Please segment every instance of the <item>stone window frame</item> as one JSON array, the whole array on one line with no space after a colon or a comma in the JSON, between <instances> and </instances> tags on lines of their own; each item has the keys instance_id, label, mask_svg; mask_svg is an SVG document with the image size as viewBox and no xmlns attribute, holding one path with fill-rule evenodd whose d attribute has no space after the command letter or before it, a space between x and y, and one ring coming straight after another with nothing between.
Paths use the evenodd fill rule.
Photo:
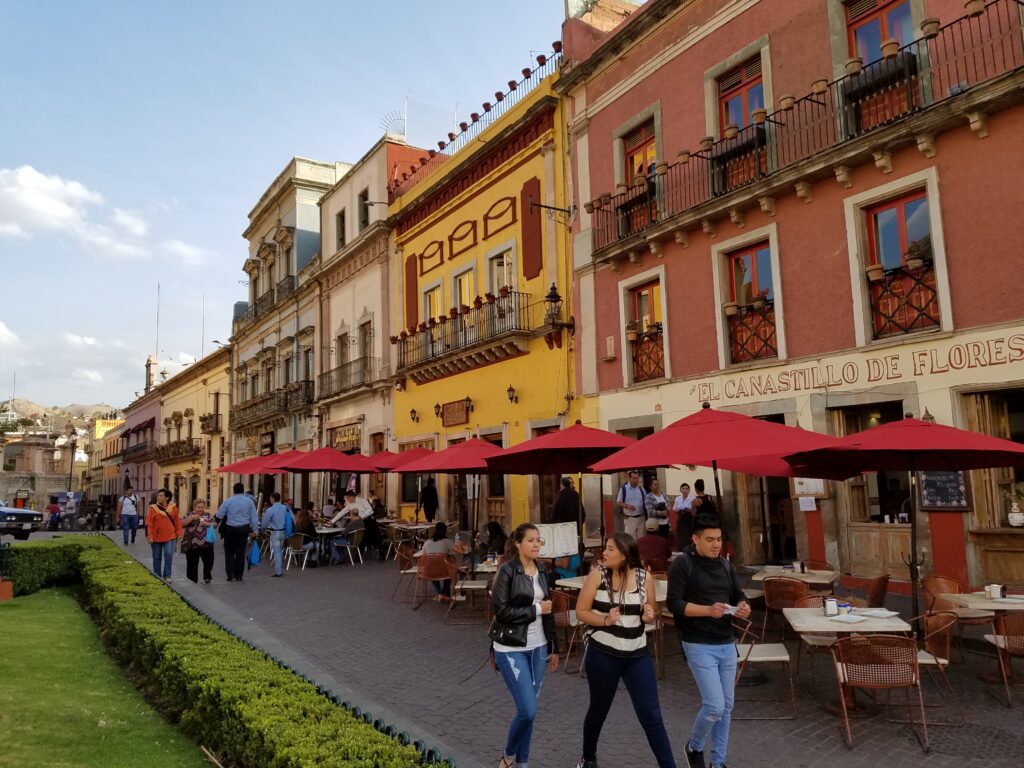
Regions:
<instances>
[{"instance_id":1,"label":"stone window frame","mask_svg":"<svg viewBox=\"0 0 1024 768\"><path fill-rule=\"evenodd\" d=\"M632 302L631 290L657 280L660 284L660 291L662 326L662 342L664 346L664 363L665 371L664 380L658 379L661 384L672 379L670 344L670 324L668 320L668 306L667 301L668 287L666 267L662 264L621 281L617 285L619 304L619 347L622 351L621 364L623 387L631 387L637 383L633 381L632 364L632 356L626 352L631 348L626 338L626 326L629 321Z\"/></svg>"}]
</instances>

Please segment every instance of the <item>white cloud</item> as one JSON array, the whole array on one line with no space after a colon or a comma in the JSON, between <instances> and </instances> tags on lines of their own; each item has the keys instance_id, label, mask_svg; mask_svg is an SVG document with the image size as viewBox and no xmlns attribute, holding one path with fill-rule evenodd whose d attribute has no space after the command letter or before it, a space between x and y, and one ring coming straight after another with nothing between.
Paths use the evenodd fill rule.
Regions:
<instances>
[{"instance_id":1,"label":"white cloud","mask_svg":"<svg viewBox=\"0 0 1024 768\"><path fill-rule=\"evenodd\" d=\"M94 346L96 343L96 339L92 337L82 336L72 333L65 333L64 335L67 342L74 346Z\"/></svg>"},{"instance_id":2,"label":"white cloud","mask_svg":"<svg viewBox=\"0 0 1024 768\"><path fill-rule=\"evenodd\" d=\"M14 331L10 330L4 322L0 320L0 349L11 350L20 348L21 344L19 337Z\"/></svg>"},{"instance_id":3,"label":"white cloud","mask_svg":"<svg viewBox=\"0 0 1024 768\"><path fill-rule=\"evenodd\" d=\"M148 228L146 222L138 215L128 211L123 210L119 208L114 208L113 221L129 234L138 237L144 237L147 233Z\"/></svg>"},{"instance_id":4,"label":"white cloud","mask_svg":"<svg viewBox=\"0 0 1024 768\"><path fill-rule=\"evenodd\" d=\"M78 368L73 371L72 378L80 381L84 381L92 383L103 383L103 377L101 373L92 369Z\"/></svg>"},{"instance_id":5,"label":"white cloud","mask_svg":"<svg viewBox=\"0 0 1024 768\"><path fill-rule=\"evenodd\" d=\"M86 219L88 206L103 203L102 195L89 189L79 182L62 178L56 175L46 175L27 165L14 169L0 169L0 231L26 235L42 231L71 229Z\"/></svg>"},{"instance_id":6,"label":"white cloud","mask_svg":"<svg viewBox=\"0 0 1024 768\"><path fill-rule=\"evenodd\" d=\"M206 263L214 256L212 252L186 243L179 240L169 240L161 243L159 247L162 253L175 260L183 266L200 266Z\"/></svg>"}]
</instances>

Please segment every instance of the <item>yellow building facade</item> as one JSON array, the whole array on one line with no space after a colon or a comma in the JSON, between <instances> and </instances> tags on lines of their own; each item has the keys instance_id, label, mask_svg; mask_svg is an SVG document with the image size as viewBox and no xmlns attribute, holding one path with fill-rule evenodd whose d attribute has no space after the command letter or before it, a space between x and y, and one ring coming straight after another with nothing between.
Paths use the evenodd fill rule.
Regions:
<instances>
[{"instance_id":1,"label":"yellow building facade","mask_svg":"<svg viewBox=\"0 0 1024 768\"><path fill-rule=\"evenodd\" d=\"M488 103L444 143L403 172L391 189L392 256L391 329L404 329L391 337L394 424L390 450L401 451L420 446L438 450L475 436L505 448L574 422L578 409L574 388L567 226L561 105L551 86L557 77L557 57L538 57L538 65ZM508 528L526 520L548 521L559 477L498 476L482 477L479 488L479 526L493 519ZM475 484L454 476L437 475L441 519L458 519L467 530L474 524ZM411 517L417 502L416 477L404 476L398 491L402 515Z\"/></svg>"}]
</instances>

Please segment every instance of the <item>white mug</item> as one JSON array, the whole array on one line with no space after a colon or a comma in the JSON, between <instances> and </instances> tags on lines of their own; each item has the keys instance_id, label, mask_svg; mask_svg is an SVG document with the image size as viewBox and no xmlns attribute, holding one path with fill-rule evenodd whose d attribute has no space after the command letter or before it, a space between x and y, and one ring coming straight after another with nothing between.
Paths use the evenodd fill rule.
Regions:
<instances>
[{"instance_id":1,"label":"white mug","mask_svg":"<svg viewBox=\"0 0 1024 768\"><path fill-rule=\"evenodd\" d=\"M989 595L990 599L998 599L1004 597L1004 586L996 584L988 585Z\"/></svg>"},{"instance_id":2,"label":"white mug","mask_svg":"<svg viewBox=\"0 0 1024 768\"><path fill-rule=\"evenodd\" d=\"M824 615L829 616L836 616L839 612L837 599L827 598L824 602Z\"/></svg>"}]
</instances>

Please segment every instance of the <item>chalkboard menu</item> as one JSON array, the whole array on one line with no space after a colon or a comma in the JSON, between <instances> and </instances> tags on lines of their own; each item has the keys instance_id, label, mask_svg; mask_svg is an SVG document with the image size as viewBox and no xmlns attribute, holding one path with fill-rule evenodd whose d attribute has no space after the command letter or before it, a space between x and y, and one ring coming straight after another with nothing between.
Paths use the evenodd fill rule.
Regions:
<instances>
[{"instance_id":1,"label":"chalkboard menu","mask_svg":"<svg viewBox=\"0 0 1024 768\"><path fill-rule=\"evenodd\" d=\"M920 505L922 509L939 511L944 510L952 510L957 511L969 509L966 480L963 471L929 471L917 473L918 486L920 490Z\"/></svg>"}]
</instances>

